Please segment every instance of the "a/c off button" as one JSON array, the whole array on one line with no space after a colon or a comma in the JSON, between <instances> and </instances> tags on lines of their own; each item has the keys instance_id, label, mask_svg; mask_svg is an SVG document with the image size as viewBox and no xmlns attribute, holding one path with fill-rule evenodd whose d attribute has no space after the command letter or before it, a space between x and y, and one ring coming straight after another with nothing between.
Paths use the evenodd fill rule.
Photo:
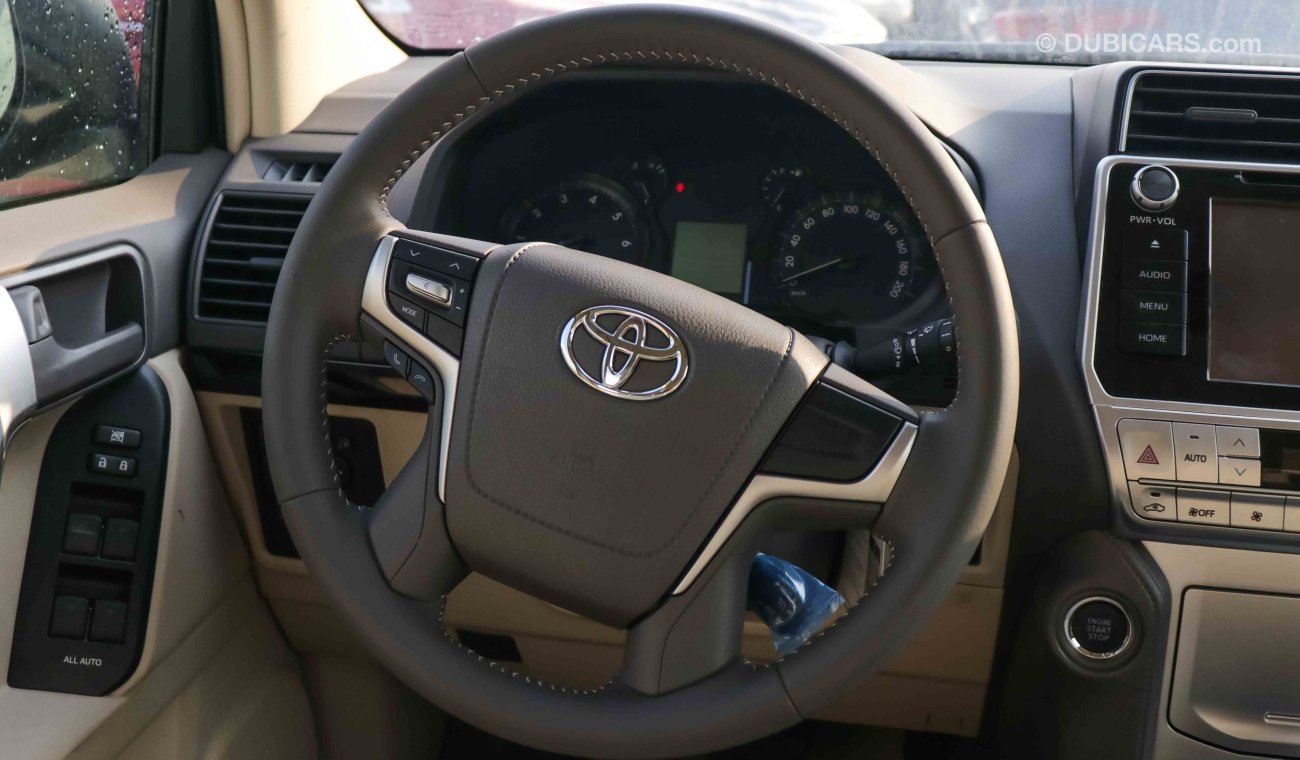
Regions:
<instances>
[{"instance_id":1,"label":"a/c off button","mask_svg":"<svg viewBox=\"0 0 1300 760\"><path fill-rule=\"evenodd\" d=\"M1227 526L1230 522L1230 495L1225 493L1179 488L1177 492L1177 500L1178 522L1184 522Z\"/></svg>"}]
</instances>

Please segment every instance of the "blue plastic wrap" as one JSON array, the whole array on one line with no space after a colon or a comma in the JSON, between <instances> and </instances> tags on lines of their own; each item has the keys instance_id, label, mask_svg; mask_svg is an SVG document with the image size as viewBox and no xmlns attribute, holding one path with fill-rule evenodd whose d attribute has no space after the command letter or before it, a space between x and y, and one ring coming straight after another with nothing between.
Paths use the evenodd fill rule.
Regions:
<instances>
[{"instance_id":1,"label":"blue plastic wrap","mask_svg":"<svg viewBox=\"0 0 1300 760\"><path fill-rule=\"evenodd\" d=\"M751 566L747 595L747 609L757 614L770 628L777 653L781 656L793 653L818 631L846 601L839 593L799 567L779 558L759 553Z\"/></svg>"}]
</instances>

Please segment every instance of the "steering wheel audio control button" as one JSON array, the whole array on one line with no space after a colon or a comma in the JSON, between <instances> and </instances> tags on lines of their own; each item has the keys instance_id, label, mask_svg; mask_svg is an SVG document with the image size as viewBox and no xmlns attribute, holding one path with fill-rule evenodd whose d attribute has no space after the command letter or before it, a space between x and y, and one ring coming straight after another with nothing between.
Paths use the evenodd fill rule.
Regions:
<instances>
[{"instance_id":1,"label":"steering wheel audio control button","mask_svg":"<svg viewBox=\"0 0 1300 760\"><path fill-rule=\"evenodd\" d=\"M386 360L395 371L404 378L407 376L410 363L410 359L408 355L388 341L384 341L384 351Z\"/></svg>"},{"instance_id":2,"label":"steering wheel audio control button","mask_svg":"<svg viewBox=\"0 0 1300 760\"><path fill-rule=\"evenodd\" d=\"M1105 660L1117 657L1128 649L1132 640L1132 623L1127 612L1119 602L1107 597L1097 596L1084 599L1074 604L1066 614L1065 625L1065 635L1070 648L1079 655L1092 660Z\"/></svg>"},{"instance_id":3,"label":"steering wheel audio control button","mask_svg":"<svg viewBox=\"0 0 1300 760\"><path fill-rule=\"evenodd\" d=\"M406 275L406 289L416 295L426 299L438 306L445 308L451 307L453 299L453 291L450 285L412 272Z\"/></svg>"},{"instance_id":4,"label":"steering wheel audio control button","mask_svg":"<svg viewBox=\"0 0 1300 760\"><path fill-rule=\"evenodd\" d=\"M463 279L471 279L480 263L477 258L417 243L399 238L394 247L393 255L396 260L407 262L433 270L440 273Z\"/></svg>"},{"instance_id":5,"label":"steering wheel audio control button","mask_svg":"<svg viewBox=\"0 0 1300 760\"><path fill-rule=\"evenodd\" d=\"M436 397L436 389L432 374L428 369L416 362L412 362L407 380L428 402L432 403Z\"/></svg>"},{"instance_id":6,"label":"steering wheel audio control button","mask_svg":"<svg viewBox=\"0 0 1300 760\"><path fill-rule=\"evenodd\" d=\"M426 311L412 302L395 294L390 293L389 298L392 309L400 318L417 328L423 330Z\"/></svg>"}]
</instances>

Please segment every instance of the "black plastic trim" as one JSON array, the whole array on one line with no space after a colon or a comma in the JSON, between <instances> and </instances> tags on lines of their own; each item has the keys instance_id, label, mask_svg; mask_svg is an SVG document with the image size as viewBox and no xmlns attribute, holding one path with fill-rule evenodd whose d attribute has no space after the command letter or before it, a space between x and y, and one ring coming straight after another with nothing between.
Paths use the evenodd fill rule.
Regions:
<instances>
[{"instance_id":1,"label":"black plastic trim","mask_svg":"<svg viewBox=\"0 0 1300 760\"><path fill-rule=\"evenodd\" d=\"M59 420L47 447L37 491L16 618L7 682L11 687L90 695L106 695L128 679L138 663L145 639L162 515L170 429L170 401L160 378L147 367L79 401ZM54 638L48 635L55 594L97 599L125 602L128 608L124 639L120 644ZM66 554L62 550L67 516L74 511L138 521L136 556L132 562ZM129 452L108 450L94 442L94 429L104 423L140 430L140 447ZM88 467L90 457L98 451L135 459L135 473L129 477L92 473Z\"/></svg>"}]
</instances>

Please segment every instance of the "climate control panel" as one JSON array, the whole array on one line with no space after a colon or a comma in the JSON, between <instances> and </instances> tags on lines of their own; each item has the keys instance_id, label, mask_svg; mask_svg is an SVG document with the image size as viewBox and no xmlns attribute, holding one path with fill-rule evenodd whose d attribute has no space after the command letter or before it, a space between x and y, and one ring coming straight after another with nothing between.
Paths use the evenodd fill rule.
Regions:
<instances>
[{"instance_id":1,"label":"climate control panel","mask_svg":"<svg viewBox=\"0 0 1300 760\"><path fill-rule=\"evenodd\" d=\"M1300 454L1300 431L1145 419L1126 418L1118 420L1117 429L1131 510L1139 519L1300 533L1300 470L1293 466Z\"/></svg>"}]
</instances>

